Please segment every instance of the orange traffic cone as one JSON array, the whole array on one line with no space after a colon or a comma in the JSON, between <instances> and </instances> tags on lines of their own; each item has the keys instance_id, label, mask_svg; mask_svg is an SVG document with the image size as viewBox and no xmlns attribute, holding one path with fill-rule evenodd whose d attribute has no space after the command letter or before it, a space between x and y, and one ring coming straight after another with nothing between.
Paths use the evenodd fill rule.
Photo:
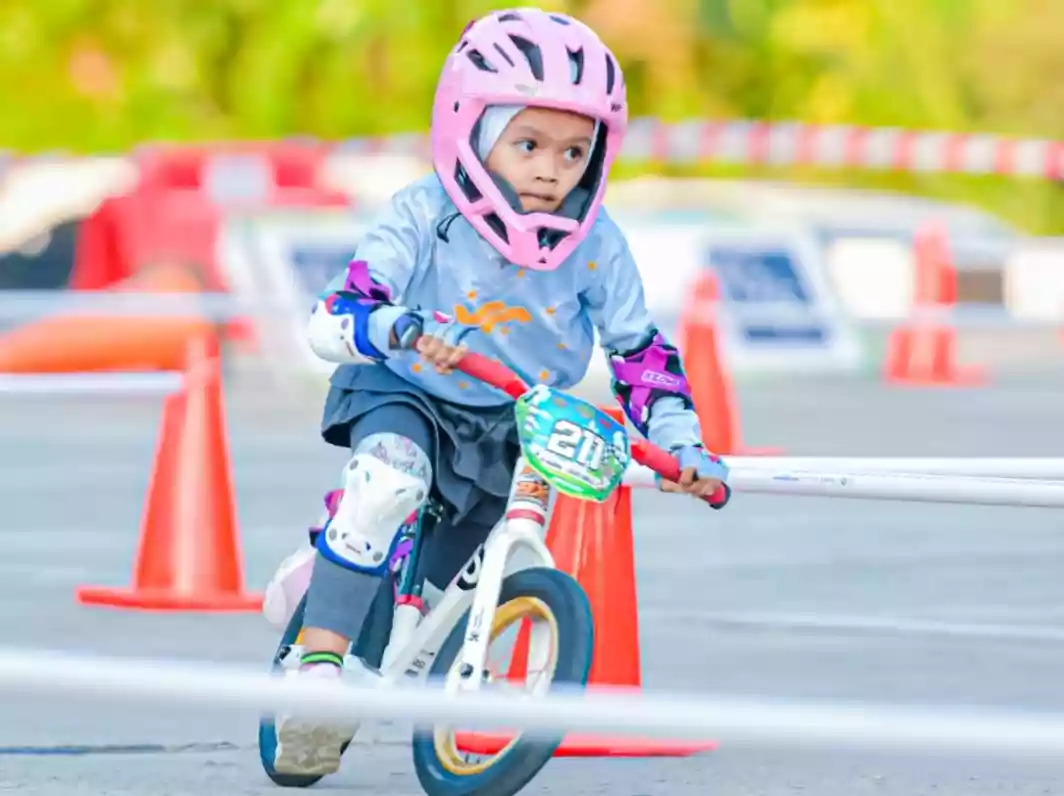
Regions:
<instances>
[{"instance_id":1,"label":"orange traffic cone","mask_svg":"<svg viewBox=\"0 0 1064 796\"><path fill-rule=\"evenodd\" d=\"M186 346L191 336L211 331L211 322L202 316L113 314L109 315L77 312L35 321L0 336L0 373L71 373L129 371L172 371L181 369ZM177 293L196 294L200 283L189 269L175 266L161 266L150 269L115 288L116 292Z\"/></svg>"},{"instance_id":2,"label":"orange traffic cone","mask_svg":"<svg viewBox=\"0 0 1064 796\"><path fill-rule=\"evenodd\" d=\"M547 543L558 567L578 580L588 596L594 619L595 635L593 661L589 677L589 686L635 689L641 688L641 670L635 576L633 531L630 486L621 486L603 503L579 500L562 495L557 496L547 536ZM623 737L613 738L584 735L573 735L566 738L554 754L559 757L681 757L707 752L716 748L717 742L678 742ZM459 733L456 743L460 751L482 755L495 755L513 738L504 733ZM508 679L523 679L528 650L528 628L523 626L514 649ZM623 412L610 407L607 411L619 422L624 422Z\"/></svg>"},{"instance_id":3,"label":"orange traffic cone","mask_svg":"<svg viewBox=\"0 0 1064 796\"><path fill-rule=\"evenodd\" d=\"M719 289L715 275L706 269L698 278L691 293L687 297L681 319L681 334L680 347L685 371L702 429L703 443L708 450L720 455L778 455L782 450L775 448L750 449L743 445L737 400L722 352L719 346L714 314L719 297Z\"/></svg>"},{"instance_id":4,"label":"orange traffic cone","mask_svg":"<svg viewBox=\"0 0 1064 796\"><path fill-rule=\"evenodd\" d=\"M191 341L185 390L169 397L165 405L155 462L146 502L132 589L80 588L75 597L82 604L149 610L190 611L252 611L261 609L262 597L245 593L224 420L220 369L215 338L204 336Z\"/></svg>"},{"instance_id":5,"label":"orange traffic cone","mask_svg":"<svg viewBox=\"0 0 1064 796\"><path fill-rule=\"evenodd\" d=\"M950 256L947 233L941 224L931 223L917 233L914 245L914 303L915 317L907 320L891 332L888 340L884 371L885 379L893 383L914 385L969 386L984 382L986 377L983 368L959 367L956 355L956 330L947 319L934 316L947 314L957 301L957 272Z\"/></svg>"}]
</instances>

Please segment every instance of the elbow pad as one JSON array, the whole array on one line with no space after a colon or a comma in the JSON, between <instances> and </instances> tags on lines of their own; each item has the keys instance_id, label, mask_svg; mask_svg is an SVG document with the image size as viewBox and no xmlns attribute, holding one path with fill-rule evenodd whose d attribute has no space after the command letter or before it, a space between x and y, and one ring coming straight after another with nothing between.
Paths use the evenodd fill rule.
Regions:
<instances>
[{"instance_id":1,"label":"elbow pad","mask_svg":"<svg viewBox=\"0 0 1064 796\"><path fill-rule=\"evenodd\" d=\"M326 361L341 363L362 363L383 361L387 356L370 341L369 327L372 311L377 307L364 303L350 292L342 291L333 293L318 301L312 313L308 328L308 342L315 354Z\"/></svg>"},{"instance_id":2,"label":"elbow pad","mask_svg":"<svg viewBox=\"0 0 1064 796\"><path fill-rule=\"evenodd\" d=\"M657 399L667 396L676 396L682 399L686 408L693 409L693 401L677 349L666 341L663 335L655 329L649 342L640 348L626 354L612 353L609 358L612 375L611 389L624 409L626 415L641 435L647 436L651 406Z\"/></svg>"},{"instance_id":3,"label":"elbow pad","mask_svg":"<svg viewBox=\"0 0 1064 796\"><path fill-rule=\"evenodd\" d=\"M341 363L363 363L383 361L388 356L378 346L381 342L374 326L383 321L387 325L388 317L373 319L374 312L386 307L402 312L392 304L389 290L372 279L366 262L361 260L349 263L343 289L324 294L313 308L308 327L308 342L315 354L326 361ZM386 313L387 317L399 313Z\"/></svg>"}]
</instances>

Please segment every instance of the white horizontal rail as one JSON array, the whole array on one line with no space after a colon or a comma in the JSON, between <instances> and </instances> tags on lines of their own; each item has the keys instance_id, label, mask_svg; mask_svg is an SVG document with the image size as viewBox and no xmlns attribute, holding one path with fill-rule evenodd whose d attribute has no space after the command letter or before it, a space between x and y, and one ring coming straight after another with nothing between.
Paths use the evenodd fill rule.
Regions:
<instances>
[{"instance_id":1,"label":"white horizontal rail","mask_svg":"<svg viewBox=\"0 0 1064 796\"><path fill-rule=\"evenodd\" d=\"M1064 483L1012 479L906 474L865 474L737 469L733 467L728 483L736 493L767 494L860 499L1044 508L1064 508ZM636 487L654 487L654 473L646 468L634 465L626 472L624 483Z\"/></svg>"},{"instance_id":2,"label":"white horizontal rail","mask_svg":"<svg viewBox=\"0 0 1064 796\"><path fill-rule=\"evenodd\" d=\"M274 714L296 710L309 717L328 719L380 719L452 726L515 728L534 734L588 732L659 737L712 739L727 743L784 743L795 746L862 747L929 753L950 752L1058 759L1064 752L1064 716L994 710L887 706L863 703L847 705L773 701L681 694L656 696L644 691L569 691L535 699L489 692L450 694L436 688L407 686L367 688L334 681L279 679L260 670L172 661L74 657L55 650L0 650L0 688L21 700L37 692L45 699L60 697L102 700L114 711L117 703L168 705L211 710L245 709Z\"/></svg>"},{"instance_id":3,"label":"white horizontal rail","mask_svg":"<svg viewBox=\"0 0 1064 796\"><path fill-rule=\"evenodd\" d=\"M808 472L837 472L875 474L915 474L1058 480L1064 480L1064 458L1054 457L817 457L726 456L729 466L744 470L792 470Z\"/></svg>"},{"instance_id":4,"label":"white horizontal rail","mask_svg":"<svg viewBox=\"0 0 1064 796\"><path fill-rule=\"evenodd\" d=\"M89 373L25 374L0 374L0 394L34 394L45 395L68 394L147 394L156 395L176 392L181 388L183 378L180 372L111 372Z\"/></svg>"},{"instance_id":5,"label":"white horizontal rail","mask_svg":"<svg viewBox=\"0 0 1064 796\"><path fill-rule=\"evenodd\" d=\"M164 293L124 291L1 291L0 296L0 320L29 322L43 318L70 313L141 316L147 313L153 316L191 316L218 319L245 317L266 312L280 312L290 309L291 303L269 297L257 297L253 300L222 292Z\"/></svg>"}]
</instances>

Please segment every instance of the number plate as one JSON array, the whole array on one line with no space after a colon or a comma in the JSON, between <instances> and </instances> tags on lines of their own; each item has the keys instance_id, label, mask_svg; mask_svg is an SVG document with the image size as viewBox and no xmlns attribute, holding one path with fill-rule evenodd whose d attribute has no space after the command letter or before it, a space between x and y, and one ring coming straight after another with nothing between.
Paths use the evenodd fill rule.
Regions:
<instances>
[{"instance_id":1,"label":"number plate","mask_svg":"<svg viewBox=\"0 0 1064 796\"><path fill-rule=\"evenodd\" d=\"M604 501L620 483L630 460L629 440L625 427L588 402L539 384L519 399L515 408L520 443L528 463L560 492L581 499Z\"/></svg>"}]
</instances>

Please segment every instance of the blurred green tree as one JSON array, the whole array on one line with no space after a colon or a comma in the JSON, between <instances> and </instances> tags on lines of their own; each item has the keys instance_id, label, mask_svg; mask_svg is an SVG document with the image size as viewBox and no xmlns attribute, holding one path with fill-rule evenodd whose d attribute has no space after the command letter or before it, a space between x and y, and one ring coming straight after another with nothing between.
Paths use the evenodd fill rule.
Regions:
<instances>
[{"instance_id":1,"label":"blurred green tree","mask_svg":"<svg viewBox=\"0 0 1064 796\"><path fill-rule=\"evenodd\" d=\"M398 5L386 0L164 0L6 0L0 4L0 84L5 110L0 116L0 147L20 151L119 151L148 140L201 140L309 135L334 138L425 129L441 60L468 19L512 3L483 0L426 0ZM1064 97L1064 51L1056 40L1064 25L1064 3L1054 0L687 0L547 0L539 5L575 13L597 28L622 59L629 79L633 114L676 119L704 116L844 122L954 130L985 130L1034 136L1064 136L1064 116L1058 110ZM771 176L887 187L979 202L1035 230L1064 231L1064 210L1057 186L1036 181L844 172L822 173L785 169ZM687 173L721 173L703 165L685 169Z\"/></svg>"}]
</instances>

